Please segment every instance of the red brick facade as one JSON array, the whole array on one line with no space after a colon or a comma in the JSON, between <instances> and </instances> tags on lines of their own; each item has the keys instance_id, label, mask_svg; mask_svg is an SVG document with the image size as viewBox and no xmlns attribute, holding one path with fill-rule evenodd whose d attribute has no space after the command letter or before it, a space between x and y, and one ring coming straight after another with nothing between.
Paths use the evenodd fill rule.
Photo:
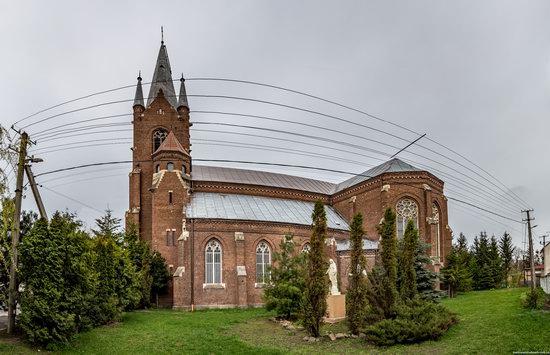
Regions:
<instances>
[{"instance_id":1,"label":"red brick facade","mask_svg":"<svg viewBox=\"0 0 550 355\"><path fill-rule=\"evenodd\" d=\"M256 250L260 242L265 242L272 252L277 251L285 233L294 233L297 253L310 238L311 228L307 225L228 219L187 218L186 210L195 193L202 192L245 195L314 202L319 199L335 210L349 223L354 213L361 212L364 217L364 228L368 239L378 241L376 226L380 223L385 209L389 207L395 209L398 202L405 198L415 202L418 209L417 222L421 238L432 245L431 255L444 257L450 251L451 235L447 217L447 201L443 194L443 182L428 172L423 171L387 172L331 194L265 185L260 182L256 184L221 181L203 181L192 179L193 171L191 158L189 108L179 104L177 109L165 98L162 90L156 93L148 107L136 97L133 122L134 131L133 168L129 175L130 202L126 217L127 225L134 224L139 228L140 238L147 241L165 257L173 276L169 295L163 299L165 305L183 309L211 307L244 307L262 304L262 284L258 284L256 278ZM340 289L345 293L349 268L349 252L336 250L336 244L330 240L346 240L350 235L345 231L334 228L330 230L326 253L338 263ZM221 246L221 282L206 284L205 279L206 244L214 238ZM171 147L154 147L154 132L160 129L173 135ZM371 250L367 254L369 268L373 267L375 251ZM433 267L438 271L440 264L436 259ZM438 219L434 214L433 205L438 209Z\"/></svg>"}]
</instances>

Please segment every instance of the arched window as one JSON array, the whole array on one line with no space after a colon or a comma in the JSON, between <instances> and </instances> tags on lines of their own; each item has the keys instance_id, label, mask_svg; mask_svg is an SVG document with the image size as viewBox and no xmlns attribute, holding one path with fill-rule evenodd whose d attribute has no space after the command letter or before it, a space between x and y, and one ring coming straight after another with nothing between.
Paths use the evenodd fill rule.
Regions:
<instances>
[{"instance_id":1,"label":"arched window","mask_svg":"<svg viewBox=\"0 0 550 355\"><path fill-rule=\"evenodd\" d=\"M431 226L432 246L433 253L432 254L434 257L434 262L439 264L441 253L441 242L440 219L440 215L438 206L434 202L432 205L432 216L428 219Z\"/></svg>"},{"instance_id":2,"label":"arched window","mask_svg":"<svg viewBox=\"0 0 550 355\"><path fill-rule=\"evenodd\" d=\"M185 175L186 173L186 166L184 165L182 165L182 174Z\"/></svg>"},{"instance_id":3,"label":"arched window","mask_svg":"<svg viewBox=\"0 0 550 355\"><path fill-rule=\"evenodd\" d=\"M155 167L155 171L157 174L160 170L160 164L157 164Z\"/></svg>"},{"instance_id":4,"label":"arched window","mask_svg":"<svg viewBox=\"0 0 550 355\"><path fill-rule=\"evenodd\" d=\"M301 253L309 253L309 252L311 248L310 243L305 243L302 248L301 251Z\"/></svg>"},{"instance_id":5,"label":"arched window","mask_svg":"<svg viewBox=\"0 0 550 355\"><path fill-rule=\"evenodd\" d=\"M213 239L207 243L205 250L205 284L220 284L222 281L222 248L220 243L217 240Z\"/></svg>"},{"instance_id":6,"label":"arched window","mask_svg":"<svg viewBox=\"0 0 550 355\"><path fill-rule=\"evenodd\" d=\"M167 170L171 172L172 171L174 170L174 163L170 162L168 163L167 164Z\"/></svg>"},{"instance_id":7,"label":"arched window","mask_svg":"<svg viewBox=\"0 0 550 355\"><path fill-rule=\"evenodd\" d=\"M256 251L256 283L261 284L269 283L270 275L269 269L271 265L271 252L268 244L264 240L258 244Z\"/></svg>"},{"instance_id":8,"label":"arched window","mask_svg":"<svg viewBox=\"0 0 550 355\"><path fill-rule=\"evenodd\" d=\"M418 228L418 208L417 203L410 199L406 198L399 201L396 206L397 221L396 219L397 229L397 237L398 239L402 238L407 224L408 220L412 220L414 224L415 228Z\"/></svg>"},{"instance_id":9,"label":"arched window","mask_svg":"<svg viewBox=\"0 0 550 355\"><path fill-rule=\"evenodd\" d=\"M153 152L155 152L160 146L166 137L167 137L168 133L167 131L161 128L156 130L153 133Z\"/></svg>"}]
</instances>

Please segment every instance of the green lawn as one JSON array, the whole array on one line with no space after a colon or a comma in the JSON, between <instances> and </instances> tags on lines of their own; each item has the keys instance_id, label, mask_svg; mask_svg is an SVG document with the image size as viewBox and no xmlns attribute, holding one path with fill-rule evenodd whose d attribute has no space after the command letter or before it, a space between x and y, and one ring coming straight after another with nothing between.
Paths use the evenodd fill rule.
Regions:
<instances>
[{"instance_id":1,"label":"green lawn","mask_svg":"<svg viewBox=\"0 0 550 355\"><path fill-rule=\"evenodd\" d=\"M511 289L468 293L444 302L452 310L459 315L460 323L452 328L442 339L415 345L378 348L365 344L362 339L345 339L332 342L326 338L317 343L303 342L304 331L288 331L268 320L271 314L261 309L206 311L192 313L171 311L144 311L125 314L122 323L97 329L80 335L62 352L69 354L145 354L172 353L245 354L249 353L278 354L292 352L301 353L385 353L458 354L510 354L515 351L550 351L548 342L550 331L550 313L538 311L528 311L521 308L520 295L526 289ZM0 352L15 354L37 353L36 349L27 346L17 339L0 336ZM325 325L323 331L345 331L345 323Z\"/></svg>"}]
</instances>

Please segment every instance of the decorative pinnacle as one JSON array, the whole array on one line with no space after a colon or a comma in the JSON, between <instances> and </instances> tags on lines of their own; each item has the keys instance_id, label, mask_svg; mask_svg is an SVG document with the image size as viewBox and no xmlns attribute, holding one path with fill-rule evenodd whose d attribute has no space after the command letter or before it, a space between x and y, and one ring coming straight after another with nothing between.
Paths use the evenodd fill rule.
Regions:
<instances>
[{"instance_id":1,"label":"decorative pinnacle","mask_svg":"<svg viewBox=\"0 0 550 355\"><path fill-rule=\"evenodd\" d=\"M181 75L180 82L185 82L185 77L184 79L183 72Z\"/></svg>"},{"instance_id":2,"label":"decorative pinnacle","mask_svg":"<svg viewBox=\"0 0 550 355\"><path fill-rule=\"evenodd\" d=\"M139 70L139 74L138 75L137 80L140 81L142 80L141 75L141 70Z\"/></svg>"},{"instance_id":3,"label":"decorative pinnacle","mask_svg":"<svg viewBox=\"0 0 550 355\"><path fill-rule=\"evenodd\" d=\"M163 35L163 26L161 26L161 44L164 44Z\"/></svg>"}]
</instances>

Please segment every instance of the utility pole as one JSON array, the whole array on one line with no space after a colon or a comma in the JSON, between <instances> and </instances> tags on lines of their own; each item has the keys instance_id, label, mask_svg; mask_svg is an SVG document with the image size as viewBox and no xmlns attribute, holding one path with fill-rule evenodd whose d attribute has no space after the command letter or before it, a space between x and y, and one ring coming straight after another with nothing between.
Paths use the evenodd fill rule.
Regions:
<instances>
[{"instance_id":1,"label":"utility pole","mask_svg":"<svg viewBox=\"0 0 550 355\"><path fill-rule=\"evenodd\" d=\"M16 271L17 267L18 253L17 249L19 241L22 199L23 188L24 170L28 141L28 134L24 131L21 135L18 164L15 195L15 207L13 225L11 235L12 239L11 252L10 279L9 286L8 315L8 334L12 334L15 329L16 305L17 294L18 290L17 285Z\"/></svg>"},{"instance_id":2,"label":"utility pole","mask_svg":"<svg viewBox=\"0 0 550 355\"><path fill-rule=\"evenodd\" d=\"M530 217L530 212L533 212L533 208L528 210L521 210L527 214L527 218L522 220L527 222L528 226L529 249L530 264L531 274L531 290L534 291L536 282L535 272L534 261L534 254L533 247L532 232L531 221L535 219Z\"/></svg>"},{"instance_id":3,"label":"utility pole","mask_svg":"<svg viewBox=\"0 0 550 355\"><path fill-rule=\"evenodd\" d=\"M25 171L36 202L41 218L48 220L48 218L38 189L35 181L33 173L32 173L30 164L25 164ZM42 159L38 159L33 157L30 161L33 162L38 162L42 161Z\"/></svg>"},{"instance_id":4,"label":"utility pole","mask_svg":"<svg viewBox=\"0 0 550 355\"><path fill-rule=\"evenodd\" d=\"M546 238L549 237L549 234L546 234L538 237L543 239L542 244L542 250L541 248L542 254L542 259L543 265L545 261L544 258L544 251L546 244ZM549 233L548 231L547 233Z\"/></svg>"}]
</instances>

